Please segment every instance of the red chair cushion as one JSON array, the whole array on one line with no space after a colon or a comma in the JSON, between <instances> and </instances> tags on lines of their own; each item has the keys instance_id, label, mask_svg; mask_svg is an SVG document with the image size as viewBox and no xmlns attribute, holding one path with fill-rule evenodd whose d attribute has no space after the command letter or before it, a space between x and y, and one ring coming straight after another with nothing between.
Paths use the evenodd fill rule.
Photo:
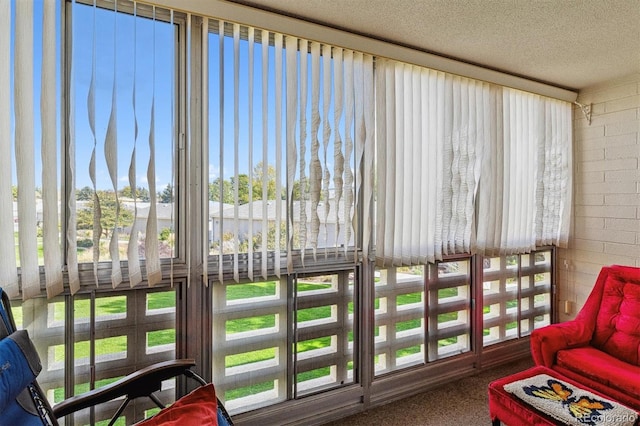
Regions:
<instances>
[{"instance_id":1,"label":"red chair cushion","mask_svg":"<svg viewBox=\"0 0 640 426\"><path fill-rule=\"evenodd\" d=\"M162 410L152 418L143 421L137 424L137 426L175 425L176 426L217 426L217 401L213 383L200 387L181 398L169 407Z\"/></svg>"},{"instance_id":2,"label":"red chair cushion","mask_svg":"<svg viewBox=\"0 0 640 426\"><path fill-rule=\"evenodd\" d=\"M630 365L613 356L608 354L593 347L588 346L584 347L558 351L557 357L557 365L564 369L569 370L589 379L625 393L636 399L640 399L640 367Z\"/></svg>"},{"instance_id":3,"label":"red chair cushion","mask_svg":"<svg viewBox=\"0 0 640 426\"><path fill-rule=\"evenodd\" d=\"M637 276L632 278L623 273L608 274L604 287L601 303L596 320L596 325L592 342L593 346L619 359L636 366L640 365L640 283Z\"/></svg>"}]
</instances>

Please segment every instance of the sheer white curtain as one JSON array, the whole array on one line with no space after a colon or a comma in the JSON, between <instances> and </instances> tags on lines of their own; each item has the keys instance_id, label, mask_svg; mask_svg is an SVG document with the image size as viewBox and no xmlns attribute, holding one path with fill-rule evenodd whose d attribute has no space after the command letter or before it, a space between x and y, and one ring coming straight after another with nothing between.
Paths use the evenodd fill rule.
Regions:
<instances>
[{"instance_id":1,"label":"sheer white curtain","mask_svg":"<svg viewBox=\"0 0 640 426\"><path fill-rule=\"evenodd\" d=\"M484 155L478 205L477 248L479 253L491 255L527 252L541 245L565 245L568 239L571 193L571 107L569 103L503 87L491 106L496 113L492 123L492 137Z\"/></svg>"},{"instance_id":2,"label":"sheer white curtain","mask_svg":"<svg viewBox=\"0 0 640 426\"><path fill-rule=\"evenodd\" d=\"M431 262L448 254L469 252L473 236L474 204L479 177L483 148L490 135L489 120L490 116L491 90L488 84L394 61L377 60L376 77L377 139L377 212L376 259L381 266L406 265Z\"/></svg>"}]
</instances>

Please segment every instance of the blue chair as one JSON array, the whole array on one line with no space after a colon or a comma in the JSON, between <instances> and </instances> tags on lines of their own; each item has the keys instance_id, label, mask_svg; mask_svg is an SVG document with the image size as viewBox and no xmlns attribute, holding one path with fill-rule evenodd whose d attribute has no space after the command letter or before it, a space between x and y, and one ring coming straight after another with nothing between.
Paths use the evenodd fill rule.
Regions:
<instances>
[{"instance_id":1,"label":"blue chair","mask_svg":"<svg viewBox=\"0 0 640 426\"><path fill-rule=\"evenodd\" d=\"M161 409L166 408L154 393L161 389L162 381L182 375L195 380L200 385L204 386L208 383L191 369L195 367L195 361L191 359L181 359L157 363L130 374L110 384L67 399L52 408L48 402L36 380L41 368L40 360L26 330L17 330L11 311L9 297L0 289L0 426L8 425L35 426L56 426L60 418L86 408L122 397L125 399L109 421L110 426L119 418L131 400L141 397L148 397ZM218 425L222 426L233 425L231 418L219 398L217 404Z\"/></svg>"}]
</instances>

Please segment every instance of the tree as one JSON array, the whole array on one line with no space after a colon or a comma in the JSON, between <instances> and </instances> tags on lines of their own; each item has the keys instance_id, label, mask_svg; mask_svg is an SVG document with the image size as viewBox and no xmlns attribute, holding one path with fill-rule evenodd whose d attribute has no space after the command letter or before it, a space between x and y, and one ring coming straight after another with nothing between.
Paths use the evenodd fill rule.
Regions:
<instances>
[{"instance_id":1,"label":"tree","mask_svg":"<svg viewBox=\"0 0 640 426\"><path fill-rule=\"evenodd\" d=\"M160 202L165 204L172 203L174 200L173 187L171 184L167 184L163 191L157 194Z\"/></svg>"},{"instance_id":2,"label":"tree","mask_svg":"<svg viewBox=\"0 0 640 426\"><path fill-rule=\"evenodd\" d=\"M222 197L221 193L220 183L221 184L220 178L216 178L214 181L209 184L209 201L218 201L222 200L224 204L225 202L230 204L234 203L233 189L231 182L224 180L222 182L223 187L222 190Z\"/></svg>"},{"instance_id":3,"label":"tree","mask_svg":"<svg viewBox=\"0 0 640 426\"><path fill-rule=\"evenodd\" d=\"M147 202L150 200L149 190L143 187L137 187L135 195L138 201ZM133 198L133 193L130 186L126 186L120 190L119 195L124 198Z\"/></svg>"},{"instance_id":4,"label":"tree","mask_svg":"<svg viewBox=\"0 0 640 426\"><path fill-rule=\"evenodd\" d=\"M283 185L280 197L276 196L276 173L275 166L267 165L266 175L263 170L262 161L254 167L252 174L252 197L253 201L264 199L263 188L263 179L266 179L267 185L266 200L285 199L286 195L285 187ZM228 180L223 180L221 189L221 178L219 177L209 184L209 201L220 201L222 198L223 203L235 204L235 175ZM249 176L246 174L238 174L238 204L245 204L249 202Z\"/></svg>"},{"instance_id":5,"label":"tree","mask_svg":"<svg viewBox=\"0 0 640 426\"><path fill-rule=\"evenodd\" d=\"M306 195L306 200L310 199L310 194L309 196L310 188L310 182L308 178L305 181L305 185L304 192L302 192L302 188L300 180L295 180L293 183L293 187L292 192L293 200L299 201L302 200L303 193Z\"/></svg>"},{"instance_id":6,"label":"tree","mask_svg":"<svg viewBox=\"0 0 640 426\"><path fill-rule=\"evenodd\" d=\"M112 191L98 191L97 194L99 198L101 214L100 222L103 234L102 235L105 239L109 238L116 224L116 214L118 210L117 223L119 228L123 228L131 226L134 220L133 212L123 207L121 202L116 203L115 193ZM93 203L94 199L92 196L90 206L78 210L77 215L77 228L83 230L93 230L93 213L94 205Z\"/></svg>"},{"instance_id":7,"label":"tree","mask_svg":"<svg viewBox=\"0 0 640 426\"><path fill-rule=\"evenodd\" d=\"M249 202L249 176L245 174L238 174L238 200L239 204L245 204ZM231 177L232 196L235 203L235 177Z\"/></svg>"},{"instance_id":8,"label":"tree","mask_svg":"<svg viewBox=\"0 0 640 426\"><path fill-rule=\"evenodd\" d=\"M93 200L93 192L94 192L92 188L88 186L86 186L79 190L76 190L76 196L77 200L82 201L89 201Z\"/></svg>"},{"instance_id":9,"label":"tree","mask_svg":"<svg viewBox=\"0 0 640 426\"><path fill-rule=\"evenodd\" d=\"M266 174L264 171L263 163L259 162L253 169L253 200L260 200L264 199L263 194L263 183L266 178L267 184L267 200L283 199L284 192L279 196L276 195L276 172L275 167L271 165L267 165Z\"/></svg>"}]
</instances>

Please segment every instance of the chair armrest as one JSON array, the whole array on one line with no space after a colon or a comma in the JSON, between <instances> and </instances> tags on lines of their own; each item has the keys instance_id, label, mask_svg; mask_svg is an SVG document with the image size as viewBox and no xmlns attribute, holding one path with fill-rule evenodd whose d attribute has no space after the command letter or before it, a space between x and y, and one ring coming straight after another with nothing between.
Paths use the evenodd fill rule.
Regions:
<instances>
[{"instance_id":1,"label":"chair armrest","mask_svg":"<svg viewBox=\"0 0 640 426\"><path fill-rule=\"evenodd\" d=\"M157 363L141 369L130 374L110 384L67 399L56 405L53 409L54 417L60 418L77 411L123 396L127 396L132 399L142 396L148 396L152 393L160 390L162 381L184 374L190 376L194 374L190 369L195 366L195 361L191 359L181 359Z\"/></svg>"},{"instance_id":2,"label":"chair armrest","mask_svg":"<svg viewBox=\"0 0 640 426\"><path fill-rule=\"evenodd\" d=\"M549 367L555 364L557 352L564 349L588 345L592 338L593 330L585 321L578 321L574 320L566 322L550 325L533 331L530 337L530 343L532 356L536 365L543 365Z\"/></svg>"}]
</instances>

